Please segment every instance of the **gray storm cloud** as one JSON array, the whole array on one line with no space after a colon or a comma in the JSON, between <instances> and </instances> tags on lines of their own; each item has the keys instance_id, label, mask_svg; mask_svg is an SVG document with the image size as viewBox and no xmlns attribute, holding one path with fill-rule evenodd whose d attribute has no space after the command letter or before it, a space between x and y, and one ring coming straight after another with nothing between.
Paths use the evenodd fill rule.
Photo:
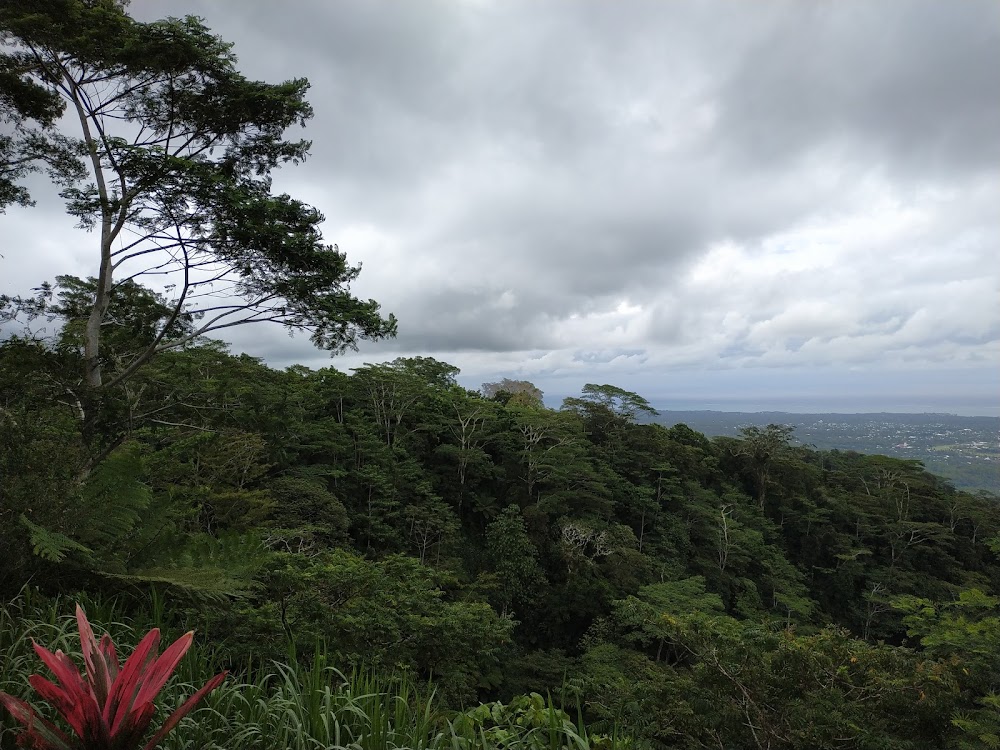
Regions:
<instances>
[{"instance_id":1,"label":"gray storm cloud","mask_svg":"<svg viewBox=\"0 0 1000 750\"><path fill-rule=\"evenodd\" d=\"M442 357L476 373L646 383L654 370L743 368L964 367L988 380L997 369L999 347L1000 134L1000 5L992 0L846 2L533 2L515 0L393 3L386 0L225 4L179 0L134 0L131 11L143 18L194 13L235 46L242 71L269 80L307 76L317 114L305 132L315 143L308 163L280 173L275 185L317 205L328 216L324 234L365 267L356 289L400 316L400 338L361 353L369 360L413 352ZM87 273L84 244L51 200L4 217L3 291L19 291L59 271ZM233 336L234 344L278 364L322 362L303 337L290 340L278 330Z\"/></svg>"}]
</instances>

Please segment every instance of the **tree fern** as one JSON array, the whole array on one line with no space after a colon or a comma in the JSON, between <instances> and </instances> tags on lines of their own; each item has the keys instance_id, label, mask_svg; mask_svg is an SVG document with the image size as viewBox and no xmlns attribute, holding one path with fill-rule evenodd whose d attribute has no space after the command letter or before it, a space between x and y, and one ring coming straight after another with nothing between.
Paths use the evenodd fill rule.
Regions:
<instances>
[{"instance_id":1,"label":"tree fern","mask_svg":"<svg viewBox=\"0 0 1000 750\"><path fill-rule=\"evenodd\" d=\"M71 551L83 554L74 558L74 562L86 561L90 566L103 564L96 559L113 557L119 542L137 526L150 502L150 492L142 482L142 462L139 445L129 443L121 446L95 468L73 496L67 499L65 511L52 518L29 518L25 513L20 516L21 523L27 531L34 554L50 562L63 563Z\"/></svg>"},{"instance_id":2,"label":"tree fern","mask_svg":"<svg viewBox=\"0 0 1000 750\"><path fill-rule=\"evenodd\" d=\"M151 490L142 480L144 471L142 449L138 443L126 443L111 454L94 469L80 489L73 505L75 512L56 529L22 516L21 521L28 533L34 554L48 561L81 567L93 574L119 583L165 586L190 595L212 598L248 594L255 574L267 553L258 539L233 535L218 538L205 534L195 536L166 534L167 543L149 546L170 525L161 512L150 512ZM143 554L133 558L137 547L144 547Z\"/></svg>"},{"instance_id":3,"label":"tree fern","mask_svg":"<svg viewBox=\"0 0 1000 750\"><path fill-rule=\"evenodd\" d=\"M142 481L143 465L140 445L127 442L112 453L94 469L81 489L79 501L87 522L80 530L81 540L96 545L113 543L129 534L141 522L142 514L149 506L152 494L149 489Z\"/></svg>"},{"instance_id":4,"label":"tree fern","mask_svg":"<svg viewBox=\"0 0 1000 750\"><path fill-rule=\"evenodd\" d=\"M93 553L91 549L63 534L43 527L30 521L23 513L20 517L20 522L28 532L33 553L42 559L52 562L60 562L64 560L69 552L79 552L90 558Z\"/></svg>"},{"instance_id":5,"label":"tree fern","mask_svg":"<svg viewBox=\"0 0 1000 750\"><path fill-rule=\"evenodd\" d=\"M184 544L161 550L158 554L148 559L144 566L122 573L106 573L110 577L125 582L168 586L186 594L211 598L248 595L255 588L255 575L268 559L268 552L259 540L253 536L229 534L218 538L206 534L188 538Z\"/></svg>"}]
</instances>

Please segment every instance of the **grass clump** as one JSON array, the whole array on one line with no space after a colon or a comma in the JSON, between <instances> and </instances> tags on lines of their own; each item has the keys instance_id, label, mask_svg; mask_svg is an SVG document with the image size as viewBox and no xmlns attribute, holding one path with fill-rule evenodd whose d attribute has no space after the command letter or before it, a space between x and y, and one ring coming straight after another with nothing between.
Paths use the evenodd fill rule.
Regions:
<instances>
[{"instance_id":1,"label":"grass clump","mask_svg":"<svg viewBox=\"0 0 1000 750\"><path fill-rule=\"evenodd\" d=\"M419 685L409 677L359 669L345 675L330 664L324 649L317 649L309 658L249 665L222 684L158 746L163 750L536 750L580 750L621 746L610 739L589 737L581 721L575 721L550 699L535 693L513 699L510 703L487 703L459 712L437 705L433 684ZM32 639L48 648L62 650L74 658L80 658L74 620L67 600L39 601L26 591L14 601L0 607L0 691L29 698L28 675L44 671L31 647ZM178 705L211 675L226 667L211 646L196 642L161 695L163 706ZM123 644L133 644L151 623L138 623L125 616L114 600L88 600L85 605L98 629ZM19 726L7 715L0 716L0 750L14 750Z\"/></svg>"}]
</instances>

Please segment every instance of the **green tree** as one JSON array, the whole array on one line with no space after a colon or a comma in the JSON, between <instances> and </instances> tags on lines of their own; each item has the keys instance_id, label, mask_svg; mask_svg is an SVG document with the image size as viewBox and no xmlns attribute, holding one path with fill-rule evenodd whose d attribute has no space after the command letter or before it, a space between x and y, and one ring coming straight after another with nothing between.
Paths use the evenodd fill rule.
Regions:
<instances>
[{"instance_id":1,"label":"green tree","mask_svg":"<svg viewBox=\"0 0 1000 750\"><path fill-rule=\"evenodd\" d=\"M754 495L760 508L764 507L774 465L787 451L790 438L794 428L786 425L769 424L764 428L749 426L740 429L742 439L733 446L733 452L744 461L745 469L751 477Z\"/></svg>"},{"instance_id":2,"label":"green tree","mask_svg":"<svg viewBox=\"0 0 1000 750\"><path fill-rule=\"evenodd\" d=\"M312 117L304 78L271 85L240 76L230 45L215 36L195 17L140 23L127 15L120 0L28 0L0 5L0 31L7 46L0 58L6 110L35 120L34 148L51 161L75 154L75 164L58 172L68 210L84 229L96 229L93 259L96 282L82 318L84 409L90 427L99 408L101 394L130 378L155 354L227 327L271 321L309 333L315 344L335 352L354 347L359 339L387 337L395 332L394 318L382 319L376 302L357 300L348 288L359 272L337 248L322 243L319 211L287 195L272 195L270 172L282 164L302 162L309 142L284 139L285 130ZM169 313L150 342L109 373L103 356L108 318L116 285L152 274L170 290ZM77 133L70 138L55 129L55 114L67 111L59 125L73 123ZM200 321L188 332L177 332L174 323L184 315ZM24 96L37 97L39 110L24 105ZM5 150L28 148L27 136ZM6 307L18 307L20 300L5 299Z\"/></svg>"},{"instance_id":3,"label":"green tree","mask_svg":"<svg viewBox=\"0 0 1000 750\"><path fill-rule=\"evenodd\" d=\"M355 369L352 381L358 395L358 400L367 409L378 428L388 448L392 448L403 438L416 431L427 432L435 415L433 409L427 410L429 401L454 387L458 368L429 357L398 358L389 363L371 364Z\"/></svg>"},{"instance_id":4,"label":"green tree","mask_svg":"<svg viewBox=\"0 0 1000 750\"><path fill-rule=\"evenodd\" d=\"M456 595L457 583L450 575L398 554L373 562L343 549L311 557L290 553L275 555L266 575L267 595L284 625L287 634L305 650L322 637L344 665L394 667L426 677L432 675L453 698L470 699L496 667L501 648L507 641L513 624L498 617L488 603L469 601Z\"/></svg>"},{"instance_id":5,"label":"green tree","mask_svg":"<svg viewBox=\"0 0 1000 750\"><path fill-rule=\"evenodd\" d=\"M0 121L4 126L0 136L0 214L8 205L15 204L24 206L33 204L29 192L20 182L26 175L44 168L54 180L60 183L68 183L83 177L72 142L54 135L51 131L63 110L63 103L55 92L23 76L23 66L15 59L0 55ZM7 36L0 31L0 42L6 43Z\"/></svg>"},{"instance_id":6,"label":"green tree","mask_svg":"<svg viewBox=\"0 0 1000 750\"><path fill-rule=\"evenodd\" d=\"M448 440L437 447L436 452L454 466L456 489L454 493L456 506L461 517L465 512L467 496L485 476L494 468L491 459L485 449L492 436L493 425L497 417L498 404L483 399L476 394L467 392L455 386L451 391L448 400L450 407L446 413Z\"/></svg>"},{"instance_id":7,"label":"green tree","mask_svg":"<svg viewBox=\"0 0 1000 750\"><path fill-rule=\"evenodd\" d=\"M582 420L590 441L594 444L601 447L612 468L618 469L619 459L623 451L627 434L640 414L653 415L658 414L644 398L635 393L610 385L585 384L581 396L568 398L563 401L562 409L576 413Z\"/></svg>"},{"instance_id":8,"label":"green tree","mask_svg":"<svg viewBox=\"0 0 1000 750\"><path fill-rule=\"evenodd\" d=\"M654 661L659 662L664 656L664 650L673 633L674 621L672 617L696 613L715 615L724 615L723 603L718 595L706 592L704 578L698 576L672 581L666 581L641 587L636 595L615 602L611 621L621 632L621 638L632 645L655 654Z\"/></svg>"},{"instance_id":9,"label":"green tree","mask_svg":"<svg viewBox=\"0 0 1000 750\"><path fill-rule=\"evenodd\" d=\"M663 713L656 734L682 748L727 747L793 750L823 750L846 747L870 750L909 750L947 747L951 731L946 719L952 704L952 690L946 675L909 650L852 639L845 631L830 629L807 635L723 617L709 617L701 614L668 618L674 631L670 641L679 658L666 687L650 701Z\"/></svg>"},{"instance_id":10,"label":"green tree","mask_svg":"<svg viewBox=\"0 0 1000 750\"><path fill-rule=\"evenodd\" d=\"M951 721L963 734L958 746L964 749L1000 747L1000 619L997 613L1000 600L977 589L961 591L957 600L939 603L915 596L899 597L892 605L903 614L909 636L918 638L927 654L952 667L951 672L962 692L962 703Z\"/></svg>"},{"instance_id":11,"label":"green tree","mask_svg":"<svg viewBox=\"0 0 1000 750\"><path fill-rule=\"evenodd\" d=\"M546 584L545 577L538 563L538 551L528 536L521 510L515 505L509 505L487 526L486 533L487 552L498 581L496 599L501 615L506 617L537 601Z\"/></svg>"},{"instance_id":12,"label":"green tree","mask_svg":"<svg viewBox=\"0 0 1000 750\"><path fill-rule=\"evenodd\" d=\"M563 407L585 412L597 405L601 407L616 418L628 423L634 423L641 414L655 416L659 413L651 406L647 400L637 394L609 384L600 385L594 384L587 384L583 387L581 398L569 398L564 401Z\"/></svg>"}]
</instances>

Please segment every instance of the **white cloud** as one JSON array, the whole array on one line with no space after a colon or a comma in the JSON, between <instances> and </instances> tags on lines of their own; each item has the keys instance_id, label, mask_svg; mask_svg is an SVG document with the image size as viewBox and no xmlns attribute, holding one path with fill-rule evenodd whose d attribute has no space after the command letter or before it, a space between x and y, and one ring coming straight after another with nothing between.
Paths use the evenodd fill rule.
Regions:
<instances>
[{"instance_id":1,"label":"white cloud","mask_svg":"<svg viewBox=\"0 0 1000 750\"><path fill-rule=\"evenodd\" d=\"M222 6L195 0L147 0L132 7L145 17L193 12L236 45L243 71L270 80L307 75L317 114L305 133L316 142L310 162L278 173L276 187L317 205L327 216L325 235L365 266L355 292L376 299L400 317L400 338L333 363L346 369L363 361L409 354L433 355L461 366L470 380L512 376L563 384L596 381L655 388L680 377L694 393L702 383L739 390L739 381L706 373L734 373L758 385L798 373L863 372L876 390L918 371L974 370L985 393L1000 364L1000 214L1000 103L989 71L1000 69L1000 7L993 2L769 3L765 8L715 3L627 3L432 2L401 6L377 0ZM59 271L87 275L93 237L74 231L51 197L35 209L4 215L2 292L20 291ZM304 338L257 330L232 332L234 345L278 363L325 363ZM935 382L946 400L949 379L923 380L915 373L912 382ZM953 394L968 392L968 381L956 378Z\"/></svg>"}]
</instances>

